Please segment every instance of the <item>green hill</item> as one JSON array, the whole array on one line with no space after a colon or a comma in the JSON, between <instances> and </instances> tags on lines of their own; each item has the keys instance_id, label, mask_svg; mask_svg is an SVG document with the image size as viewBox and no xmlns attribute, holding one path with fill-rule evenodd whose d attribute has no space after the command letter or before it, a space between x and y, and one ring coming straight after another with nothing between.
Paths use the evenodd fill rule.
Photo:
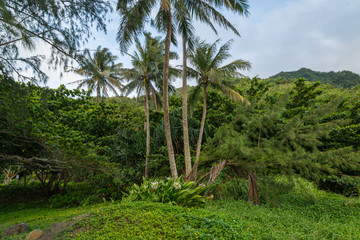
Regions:
<instances>
[{"instance_id":1,"label":"green hill","mask_svg":"<svg viewBox=\"0 0 360 240\"><path fill-rule=\"evenodd\" d=\"M314 82L318 81L325 84L330 84L337 87L350 88L359 84L360 84L360 75L357 74L350 71L332 72L334 71L328 72L323 72L315 71L306 68L302 68L296 71L286 72L281 72L268 78L277 79L277 78L284 79L297 79L301 77L305 78L310 81Z\"/></svg>"}]
</instances>

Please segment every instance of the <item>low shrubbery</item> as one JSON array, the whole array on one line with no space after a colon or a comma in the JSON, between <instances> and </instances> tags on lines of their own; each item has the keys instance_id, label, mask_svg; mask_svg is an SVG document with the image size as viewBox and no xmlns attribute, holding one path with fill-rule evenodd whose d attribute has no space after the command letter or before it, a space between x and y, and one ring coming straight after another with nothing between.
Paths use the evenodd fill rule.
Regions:
<instances>
[{"instance_id":1,"label":"low shrubbery","mask_svg":"<svg viewBox=\"0 0 360 240\"><path fill-rule=\"evenodd\" d=\"M315 196L323 195L325 191L319 191L316 184L305 179L297 177L293 177L278 175L273 176L264 176L258 178L258 185L260 201L260 204L268 204L277 206L282 200L283 196L290 196L301 195L298 200L309 203L315 201L317 197ZM210 187L210 192L214 195L214 199L230 201L237 201L239 200L248 201L248 179L234 178L233 179L224 181L218 181ZM298 202L295 198L293 203Z\"/></svg>"},{"instance_id":2,"label":"low shrubbery","mask_svg":"<svg viewBox=\"0 0 360 240\"><path fill-rule=\"evenodd\" d=\"M196 182L189 181L185 183L181 177L175 180L171 178L165 180L161 179L161 180L144 180L140 186L136 184L130 188L126 201L144 201L157 202L168 203L173 205L188 206L197 206L205 203L205 193L208 188L203 185L197 186Z\"/></svg>"}]
</instances>

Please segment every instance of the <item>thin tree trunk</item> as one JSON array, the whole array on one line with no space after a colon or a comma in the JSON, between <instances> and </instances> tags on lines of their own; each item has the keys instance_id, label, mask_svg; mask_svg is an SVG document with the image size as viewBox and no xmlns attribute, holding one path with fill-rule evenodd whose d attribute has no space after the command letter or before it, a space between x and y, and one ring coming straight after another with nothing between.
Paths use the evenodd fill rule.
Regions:
<instances>
[{"instance_id":1,"label":"thin tree trunk","mask_svg":"<svg viewBox=\"0 0 360 240\"><path fill-rule=\"evenodd\" d=\"M148 177L148 174L150 149L150 129L149 112L149 92L146 85L145 86L145 93L146 91L145 98L145 105L146 123L146 153L145 170L145 179L149 178Z\"/></svg>"},{"instance_id":2,"label":"thin tree trunk","mask_svg":"<svg viewBox=\"0 0 360 240\"><path fill-rule=\"evenodd\" d=\"M99 103L100 91L100 85L98 85L97 88L97 103Z\"/></svg>"},{"instance_id":3,"label":"thin tree trunk","mask_svg":"<svg viewBox=\"0 0 360 240\"><path fill-rule=\"evenodd\" d=\"M174 151L172 143L171 132L170 127L169 112L168 89L168 79L169 67L170 55L171 33L172 29L171 28L171 15L170 2L167 6L167 33L165 43L165 56L164 63L163 82L164 116L165 133L167 145L169 161L171 173L173 178L177 180L178 176L175 159L174 155Z\"/></svg>"},{"instance_id":4,"label":"thin tree trunk","mask_svg":"<svg viewBox=\"0 0 360 240\"><path fill-rule=\"evenodd\" d=\"M182 96L182 113L183 135L184 148L185 166L185 176L188 177L191 171L191 157L189 143L188 123L187 110L188 110L187 103L187 54L186 43L186 39L184 34L182 34L183 50L183 74L182 79L183 77Z\"/></svg>"},{"instance_id":5,"label":"thin tree trunk","mask_svg":"<svg viewBox=\"0 0 360 240\"><path fill-rule=\"evenodd\" d=\"M156 93L154 87L151 87L152 94L153 98L154 108L156 111L158 109L157 102Z\"/></svg>"},{"instance_id":6,"label":"thin tree trunk","mask_svg":"<svg viewBox=\"0 0 360 240\"><path fill-rule=\"evenodd\" d=\"M207 90L207 86L208 85L204 84L203 107L203 111L201 123L200 129L199 136L197 144L196 159L194 166L192 170L192 178L195 179L197 175L197 168L198 166L201 149L202 139L204 128L206 116L207 108L206 104Z\"/></svg>"}]
</instances>

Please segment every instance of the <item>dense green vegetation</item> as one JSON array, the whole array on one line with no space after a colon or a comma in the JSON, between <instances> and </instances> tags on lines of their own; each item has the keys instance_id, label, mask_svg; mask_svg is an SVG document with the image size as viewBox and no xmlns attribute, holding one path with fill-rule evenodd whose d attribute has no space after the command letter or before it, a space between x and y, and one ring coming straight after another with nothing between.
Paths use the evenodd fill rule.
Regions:
<instances>
[{"instance_id":1,"label":"dense green vegetation","mask_svg":"<svg viewBox=\"0 0 360 240\"><path fill-rule=\"evenodd\" d=\"M54 209L28 205L13 204L1 205L0 216L0 232L6 227L14 223L27 222L32 230L37 228L44 229L50 226L53 222L72 221L76 220L71 228L66 229L66 233L61 233L62 239L180 239L332 239L356 239L360 237L360 203L358 199L347 198L317 190L314 184L295 178L293 183L282 177L274 179L272 183L283 184L283 188L263 205L259 206L254 206L242 200L234 201L229 199L220 201L208 201L203 208L190 208L174 206L167 204L144 202L114 202L107 202L102 204L72 208ZM23 239L25 234L14 237L8 237L3 239ZM261 183L264 194L269 184ZM222 196L232 197L235 192Z\"/></svg>"},{"instance_id":2,"label":"dense green vegetation","mask_svg":"<svg viewBox=\"0 0 360 240\"><path fill-rule=\"evenodd\" d=\"M225 173L239 177L247 177L246 171L256 171L259 176L280 173L290 175L298 175L316 182L321 188L347 195L359 195L359 171L360 167L358 143L359 135L359 92L357 88L346 91L300 79L293 83L281 83L271 80L259 80L255 78L251 80L238 79L228 82L252 103L250 107L234 102L216 90L209 90L207 101L207 119L204 128L204 150L201 156L199 177L208 172L212 165L224 160L241 167L227 167ZM110 99L97 104L87 93L62 87L56 90L41 88L35 86L16 83L12 79L3 77L1 87L2 97L1 114L1 150L1 168L11 168L21 174L36 175L45 194L61 193L65 191L66 184L70 181L88 181L95 185L97 175L104 174L108 182L102 187L96 187L114 194L114 189L104 190L106 185L116 186L118 194L133 183L141 183L144 171L146 151L145 131L143 127L145 119L143 104L136 105L136 101L124 97ZM151 153L149 157L149 177L166 177L170 175L167 159L163 154L167 149L163 136L164 130L160 110L150 109L151 133ZM171 99L170 115L174 149L179 170L183 172L183 144L181 134L181 100L179 95L173 95ZM202 114L202 104L194 105L189 122L190 141L194 152Z\"/></svg>"},{"instance_id":3,"label":"dense green vegetation","mask_svg":"<svg viewBox=\"0 0 360 240\"><path fill-rule=\"evenodd\" d=\"M334 71L328 72L320 72L305 68L302 68L296 71L285 72L281 72L273 76L269 77L269 78L273 79L292 80L300 78L305 78L309 81L314 82L318 81L324 84L330 84L337 87L350 88L356 86L360 84L360 75L357 74L350 71L332 72Z\"/></svg>"},{"instance_id":4,"label":"dense green vegetation","mask_svg":"<svg viewBox=\"0 0 360 240\"><path fill-rule=\"evenodd\" d=\"M271 80L263 80L253 79L245 83L242 83L241 87L253 104L250 108L241 107L234 111L233 118L228 124L218 126L214 136L208 143L204 155L205 166L220 159L231 161L238 164L242 164L243 169L255 169L266 174L280 173L287 174L296 174L317 182L320 187L348 195L359 195L359 177L358 122L357 112L358 106L359 90L356 88L346 91L320 84L307 82L303 79L299 79L294 83L281 83Z\"/></svg>"},{"instance_id":5,"label":"dense green vegetation","mask_svg":"<svg viewBox=\"0 0 360 240\"><path fill-rule=\"evenodd\" d=\"M121 18L117 36L121 51L131 57L132 68L124 68L107 48L98 47L93 53L88 49L79 51L82 42L87 40L90 34L90 24L96 24L99 29L105 30L105 14L112 9L109 1L74 1L46 0L36 1L26 0L21 4L12 0L0 0L1 27L0 90L0 232L15 223L27 222L31 229L53 229L53 222L62 222L56 238L61 239L354 239L360 238L360 147L360 97L359 76L346 71L338 73L319 73L303 68L296 72L278 74L268 79L246 78L238 71L251 68L251 63L241 59L226 63L231 56L231 40L220 46L218 40L211 44L196 38L192 22L194 18L208 25L216 32L213 22L239 35L234 26L217 10L223 8L242 16L248 15L248 0L215 1L119 0L116 9ZM50 62L54 68L61 65L82 75L82 79L74 79L80 88L72 91L62 85L57 89L39 87L37 83L48 78L40 69L41 56L22 57L17 44L22 43L24 48L31 50L35 48L36 38L44 41L53 49ZM170 48L171 42L176 44L176 33L181 34L183 46L183 66L171 67L170 60L179 58ZM149 21L160 33L167 33L165 38L151 36L143 30ZM175 90L172 86L171 81L182 74L183 88ZM34 70L34 77L23 76L22 66ZM198 84L193 87L187 87L187 78L194 78ZM119 96L117 91L129 94L136 92L135 98ZM137 44L134 53L126 53L133 41ZM27 233L7 237L7 239L23 239ZM70 67L71 59L77 61L78 67ZM145 35L145 44L140 43L141 35ZM116 97L108 97L111 91L115 93ZM79 90L84 85L88 91ZM149 18L156 11L155 19Z\"/></svg>"}]
</instances>

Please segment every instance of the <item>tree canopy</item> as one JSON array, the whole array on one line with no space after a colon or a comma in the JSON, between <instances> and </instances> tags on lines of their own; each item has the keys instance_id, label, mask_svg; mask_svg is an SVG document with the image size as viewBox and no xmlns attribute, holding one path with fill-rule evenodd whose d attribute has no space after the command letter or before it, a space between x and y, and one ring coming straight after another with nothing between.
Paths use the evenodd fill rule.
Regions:
<instances>
[{"instance_id":1,"label":"tree canopy","mask_svg":"<svg viewBox=\"0 0 360 240\"><path fill-rule=\"evenodd\" d=\"M47 80L47 75L39 68L45 56L41 55L28 56L23 53L23 49L35 50L39 44L43 44L51 49L51 59L52 67L56 67L60 64L68 65L70 58L74 57L78 48L87 40L91 33L90 27L95 24L98 30L106 30L106 13L112 9L109 1L97 0L76 0L72 1L52 0L39 0L35 1L31 0L0 0L0 50L1 54L0 61L0 71L5 74L24 80L29 79L35 81L43 81ZM26 70L32 70L33 75L29 74Z\"/></svg>"},{"instance_id":2,"label":"tree canopy","mask_svg":"<svg viewBox=\"0 0 360 240\"><path fill-rule=\"evenodd\" d=\"M78 59L79 67L71 69L70 70L86 78L78 80L71 83L77 83L79 89L85 86L92 91L96 91L97 99L98 103L101 96L109 97L109 92L111 92L118 96L118 91L123 91L123 85L121 82L121 77L122 63L114 63L117 57L110 52L109 49L99 46L92 55L89 49L85 49L84 54L78 55Z\"/></svg>"},{"instance_id":3,"label":"tree canopy","mask_svg":"<svg viewBox=\"0 0 360 240\"><path fill-rule=\"evenodd\" d=\"M276 79L286 79L291 80L289 79L295 80L299 78L305 78L309 81L316 82L318 81L324 84L330 84L337 87L350 88L360 84L360 75L357 74L350 71L330 72L324 72L314 71L310 69L304 68L298 69L300 70L289 72L281 72L269 78Z\"/></svg>"}]
</instances>

